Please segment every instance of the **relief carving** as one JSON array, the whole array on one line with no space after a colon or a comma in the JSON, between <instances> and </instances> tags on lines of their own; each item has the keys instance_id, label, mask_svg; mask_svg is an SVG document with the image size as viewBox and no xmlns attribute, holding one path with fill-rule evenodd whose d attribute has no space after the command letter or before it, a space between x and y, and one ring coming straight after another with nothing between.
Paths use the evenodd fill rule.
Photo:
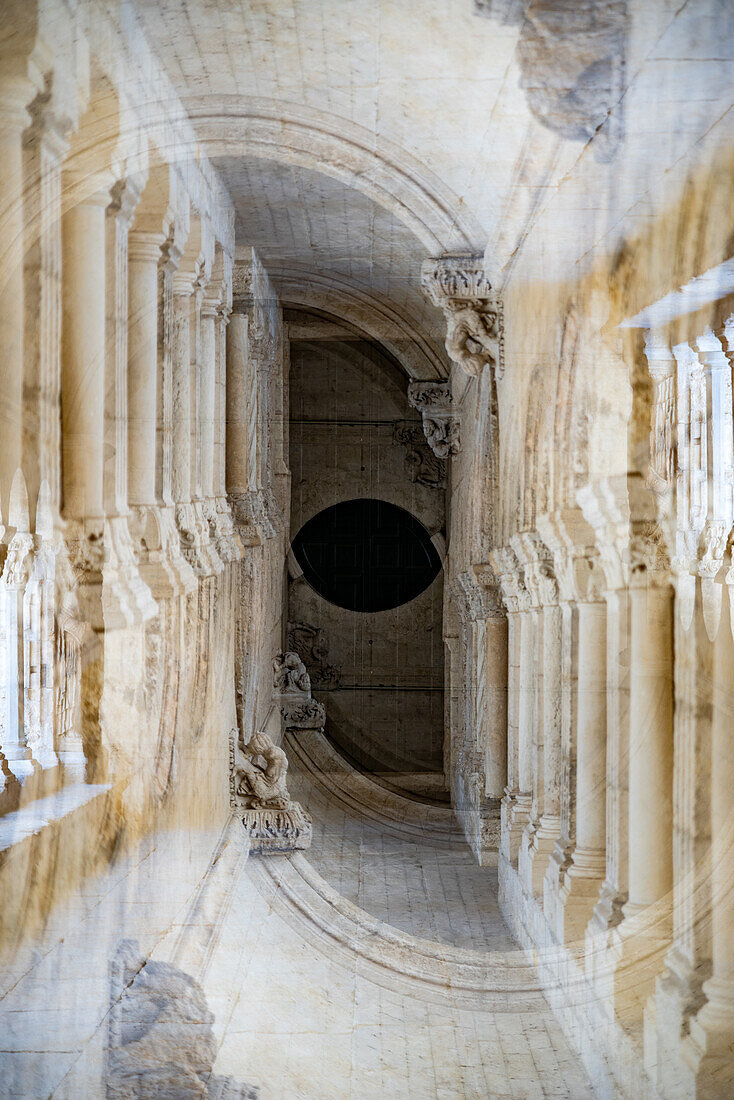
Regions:
<instances>
[{"instance_id":1,"label":"relief carving","mask_svg":"<svg viewBox=\"0 0 734 1100\"><path fill-rule=\"evenodd\" d=\"M411 406L421 412L424 433L430 448L438 458L444 459L460 452L460 441L459 424L452 411L452 400L449 383L421 382L412 382L408 388L408 399Z\"/></svg>"},{"instance_id":2,"label":"relief carving","mask_svg":"<svg viewBox=\"0 0 734 1100\"><path fill-rule=\"evenodd\" d=\"M288 648L296 653L307 667L312 687L333 690L339 687L341 676L341 670L327 661L329 649L324 631L305 622L288 623Z\"/></svg>"},{"instance_id":3,"label":"relief carving","mask_svg":"<svg viewBox=\"0 0 734 1100\"><path fill-rule=\"evenodd\" d=\"M244 749L237 747L237 731L233 730L230 736L231 752L231 799L233 809L241 818L250 838L250 853L255 854L283 854L308 848L311 842L312 832L311 821L298 802L291 800L286 783L288 763L285 752L273 743L270 737L263 732L256 732Z\"/></svg>"},{"instance_id":4,"label":"relief carving","mask_svg":"<svg viewBox=\"0 0 734 1100\"><path fill-rule=\"evenodd\" d=\"M406 447L406 460L410 481L434 489L443 489L446 485L446 464L444 459L436 457L426 444L422 427L410 422L397 422L394 428L393 442Z\"/></svg>"},{"instance_id":5,"label":"relief carving","mask_svg":"<svg viewBox=\"0 0 734 1100\"><path fill-rule=\"evenodd\" d=\"M464 372L472 376L480 375L485 367L490 364L499 379L503 375L502 335L503 331L501 305L484 272L483 256L445 256L424 262L421 280L424 292L432 302L444 312L447 324L446 349L449 356Z\"/></svg>"},{"instance_id":6,"label":"relief carving","mask_svg":"<svg viewBox=\"0 0 734 1100\"><path fill-rule=\"evenodd\" d=\"M279 654L273 659L274 681L274 693L282 695L293 694L310 697L311 689L310 677L302 660L297 652L287 652L283 654Z\"/></svg>"}]
</instances>

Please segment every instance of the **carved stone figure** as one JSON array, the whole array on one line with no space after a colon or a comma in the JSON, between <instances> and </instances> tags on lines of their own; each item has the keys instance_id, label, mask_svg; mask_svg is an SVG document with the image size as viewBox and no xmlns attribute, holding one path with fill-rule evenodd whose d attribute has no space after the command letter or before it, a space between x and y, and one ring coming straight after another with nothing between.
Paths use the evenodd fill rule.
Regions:
<instances>
[{"instance_id":1,"label":"carved stone figure","mask_svg":"<svg viewBox=\"0 0 734 1100\"><path fill-rule=\"evenodd\" d=\"M459 424L452 412L452 401L449 383L432 383L414 382L408 386L408 398L410 405L421 412L424 433L429 446L437 458L444 459L460 452Z\"/></svg>"},{"instance_id":2,"label":"carved stone figure","mask_svg":"<svg viewBox=\"0 0 734 1100\"><path fill-rule=\"evenodd\" d=\"M501 306L484 272L484 261L482 256L446 256L425 262L422 272L422 285L424 292L434 304L443 310L447 322L446 349L450 359L469 375L476 376L489 364L500 378L503 370Z\"/></svg>"},{"instance_id":3,"label":"carved stone figure","mask_svg":"<svg viewBox=\"0 0 734 1100\"><path fill-rule=\"evenodd\" d=\"M394 426L393 442L407 447L405 459L411 482L430 488L446 488L446 468L444 460L438 457L427 448L423 430L416 423L400 422Z\"/></svg>"},{"instance_id":4,"label":"carved stone figure","mask_svg":"<svg viewBox=\"0 0 734 1100\"><path fill-rule=\"evenodd\" d=\"M285 752L274 744L268 735L262 732L254 734L240 758L239 764L236 768L237 782L237 792L244 800L248 807L268 805L286 808L290 800L286 785L286 775L288 764ZM264 762L264 767L255 762L260 757Z\"/></svg>"},{"instance_id":5,"label":"carved stone figure","mask_svg":"<svg viewBox=\"0 0 734 1100\"><path fill-rule=\"evenodd\" d=\"M233 811L240 815L249 836L251 854L285 854L310 847L312 835L312 822L298 802L291 800L286 784L288 762L285 752L273 743L270 737L262 732L255 733L243 750L236 747L237 730L231 732L230 748L231 798Z\"/></svg>"},{"instance_id":6,"label":"carved stone figure","mask_svg":"<svg viewBox=\"0 0 734 1100\"><path fill-rule=\"evenodd\" d=\"M447 318L446 350L450 358L460 366L466 373L474 376L480 374L485 366L489 364L496 367L499 361L499 336L497 311L483 301L474 305L458 299L447 299L444 307Z\"/></svg>"},{"instance_id":7,"label":"carved stone figure","mask_svg":"<svg viewBox=\"0 0 734 1100\"><path fill-rule=\"evenodd\" d=\"M309 675L303 662L296 652L288 652L276 656L273 661L274 677L274 691L278 694L310 694L311 687Z\"/></svg>"},{"instance_id":8,"label":"carved stone figure","mask_svg":"<svg viewBox=\"0 0 734 1100\"><path fill-rule=\"evenodd\" d=\"M107 1100L151 1100L164 1097L200 1097L204 1100L225 1096L234 1100L257 1100L259 1089L234 1079L211 1074L218 1048L212 1026L214 1019L201 986L191 976L172 964L147 958L141 953L137 941L123 940L111 965L111 999L105 1085Z\"/></svg>"}]
</instances>

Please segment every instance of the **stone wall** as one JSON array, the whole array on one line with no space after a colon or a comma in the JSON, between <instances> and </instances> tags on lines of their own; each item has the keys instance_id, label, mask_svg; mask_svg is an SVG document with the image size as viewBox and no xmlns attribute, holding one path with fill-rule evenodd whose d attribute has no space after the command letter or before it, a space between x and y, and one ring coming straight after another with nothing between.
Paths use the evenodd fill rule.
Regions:
<instances>
[{"instance_id":1,"label":"stone wall","mask_svg":"<svg viewBox=\"0 0 734 1100\"><path fill-rule=\"evenodd\" d=\"M300 340L291 343L290 398L290 463L292 475L291 533L294 537L306 521L331 504L360 497L382 499L404 508L421 521L431 536L444 529L446 463L430 452L419 419L407 400L407 379L397 367L366 341L355 338ZM326 706L328 734L363 767L390 773L443 772L442 578L440 574L427 590L406 605L370 615L341 609L321 598L302 577L290 579L288 616L292 638L288 647L298 649L310 671L314 693ZM327 652L317 657L314 652L326 647Z\"/></svg>"}]
</instances>

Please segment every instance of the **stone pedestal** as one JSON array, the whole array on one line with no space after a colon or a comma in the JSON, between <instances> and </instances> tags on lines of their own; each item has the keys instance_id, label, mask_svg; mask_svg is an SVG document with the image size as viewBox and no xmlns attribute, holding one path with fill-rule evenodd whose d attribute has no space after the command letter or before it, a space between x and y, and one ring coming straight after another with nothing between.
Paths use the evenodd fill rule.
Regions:
<instances>
[{"instance_id":1,"label":"stone pedestal","mask_svg":"<svg viewBox=\"0 0 734 1100\"><path fill-rule=\"evenodd\" d=\"M292 802L282 808L262 807L246 809L241 812L241 819L250 839L250 855L282 855L309 848L312 840L312 823L298 803Z\"/></svg>"}]
</instances>

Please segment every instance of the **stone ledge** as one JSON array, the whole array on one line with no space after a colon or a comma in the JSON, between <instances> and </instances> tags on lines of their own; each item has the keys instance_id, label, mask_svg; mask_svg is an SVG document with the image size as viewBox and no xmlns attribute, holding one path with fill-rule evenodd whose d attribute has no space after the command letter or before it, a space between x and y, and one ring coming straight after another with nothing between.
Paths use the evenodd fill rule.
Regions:
<instances>
[{"instance_id":1,"label":"stone ledge","mask_svg":"<svg viewBox=\"0 0 734 1100\"><path fill-rule=\"evenodd\" d=\"M37 800L0 818L0 853L32 836L39 834L43 829L57 822L111 789L111 784L95 784L77 783L60 789L54 794Z\"/></svg>"}]
</instances>

